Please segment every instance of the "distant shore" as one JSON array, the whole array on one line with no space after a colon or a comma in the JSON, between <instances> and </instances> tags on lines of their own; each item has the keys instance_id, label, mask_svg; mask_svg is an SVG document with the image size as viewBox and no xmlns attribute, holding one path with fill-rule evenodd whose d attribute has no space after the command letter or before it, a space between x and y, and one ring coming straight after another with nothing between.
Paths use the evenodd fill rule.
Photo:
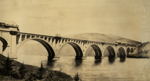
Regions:
<instances>
[{"instance_id":1,"label":"distant shore","mask_svg":"<svg viewBox=\"0 0 150 81\"><path fill-rule=\"evenodd\" d=\"M30 81L29 78L33 80L33 81L37 81L38 80L34 75L37 75L37 71L39 70L39 67L28 65L24 64L24 66L26 70L26 76L22 79L19 78L15 76L15 77L11 75L7 76L2 73L3 71L3 66L1 65L4 61L6 58L6 57L0 54L0 81L9 81L7 80L12 81L17 81L15 80L24 81ZM45 67L46 72L44 76L45 76L44 78L39 81L73 81L73 78L71 76L64 73L60 71L49 70L46 68ZM16 74L17 73L16 75L18 75L18 70L19 68L22 64L23 63L18 62L14 60L13 60L12 64L15 66L13 66L13 70ZM32 76L33 75L33 78Z\"/></svg>"},{"instance_id":2,"label":"distant shore","mask_svg":"<svg viewBox=\"0 0 150 81\"><path fill-rule=\"evenodd\" d=\"M150 55L146 54L140 53L142 54L130 54L126 57L131 58L149 58L149 56Z\"/></svg>"}]
</instances>

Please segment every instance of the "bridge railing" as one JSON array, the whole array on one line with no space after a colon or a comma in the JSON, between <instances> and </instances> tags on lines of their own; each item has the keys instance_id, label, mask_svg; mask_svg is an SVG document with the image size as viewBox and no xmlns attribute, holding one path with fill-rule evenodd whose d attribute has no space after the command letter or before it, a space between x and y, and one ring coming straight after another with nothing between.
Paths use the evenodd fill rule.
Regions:
<instances>
[{"instance_id":1,"label":"bridge railing","mask_svg":"<svg viewBox=\"0 0 150 81\"><path fill-rule=\"evenodd\" d=\"M123 43L120 42L118 43L119 42L111 43L106 42L102 41L104 42L98 41L85 40L79 39L69 38L57 36L52 36L46 35L36 34L30 33L18 32L17 35L21 34L28 35L38 36L43 37L57 38L58 38L58 37L62 39L66 39L71 40L79 41L87 43L93 43L100 44L105 45L103 44L108 45L113 45L118 46L116 45L127 46L131 46L136 47L136 45L135 44Z\"/></svg>"}]
</instances>

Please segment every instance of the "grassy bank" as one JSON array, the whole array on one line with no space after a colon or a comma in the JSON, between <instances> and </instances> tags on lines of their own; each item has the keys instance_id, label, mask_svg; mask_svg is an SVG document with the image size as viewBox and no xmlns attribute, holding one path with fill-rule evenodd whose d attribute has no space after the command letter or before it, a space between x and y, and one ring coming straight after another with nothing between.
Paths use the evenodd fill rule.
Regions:
<instances>
[{"instance_id":1,"label":"grassy bank","mask_svg":"<svg viewBox=\"0 0 150 81\"><path fill-rule=\"evenodd\" d=\"M14 60L12 60L12 70L10 74L5 73L4 70L4 66L1 64L4 64L7 58L4 56L0 54L0 81L19 81L17 80L22 81L73 81L72 77L60 71L48 70L50 69L45 68L38 67L29 65L23 64ZM22 76L21 78L21 72L19 70L21 66L22 68L22 74L24 74L23 78ZM40 75L41 73L42 71L42 75ZM38 78L41 77L43 78Z\"/></svg>"}]
</instances>

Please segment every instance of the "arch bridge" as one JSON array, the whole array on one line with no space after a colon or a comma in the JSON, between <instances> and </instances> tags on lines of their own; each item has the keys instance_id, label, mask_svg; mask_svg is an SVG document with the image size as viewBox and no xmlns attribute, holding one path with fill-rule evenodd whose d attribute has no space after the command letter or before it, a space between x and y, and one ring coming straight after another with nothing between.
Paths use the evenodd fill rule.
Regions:
<instances>
[{"instance_id":1,"label":"arch bridge","mask_svg":"<svg viewBox=\"0 0 150 81\"><path fill-rule=\"evenodd\" d=\"M133 44L117 42L115 43L110 43L98 41L85 40L69 38L62 37L56 36L41 35L39 34L26 33L20 32L18 26L11 25L3 23L0 23L0 40L2 44L2 45L0 49L0 53L6 56L9 54L9 57L12 58L17 58L17 50L25 43L30 40L34 40L42 44L48 52L48 59L51 60L56 57L60 57L60 51L66 44L70 44L74 49L76 53L75 59L82 59L86 57L87 56L86 53L87 49L91 46L93 49L95 53L95 59L99 59L102 57L107 56L110 58L114 58L118 57L122 58L126 57L129 53L133 53L137 49L137 45Z\"/></svg>"}]
</instances>

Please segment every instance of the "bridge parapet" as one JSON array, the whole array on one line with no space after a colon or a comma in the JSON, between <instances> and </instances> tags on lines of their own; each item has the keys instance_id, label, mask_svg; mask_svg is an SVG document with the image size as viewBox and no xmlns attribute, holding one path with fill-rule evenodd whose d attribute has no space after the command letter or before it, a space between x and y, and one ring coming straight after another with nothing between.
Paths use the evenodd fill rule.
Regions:
<instances>
[{"instance_id":1,"label":"bridge parapet","mask_svg":"<svg viewBox=\"0 0 150 81\"><path fill-rule=\"evenodd\" d=\"M8 24L6 23L0 22L0 31L19 31L19 25L12 24Z\"/></svg>"},{"instance_id":2,"label":"bridge parapet","mask_svg":"<svg viewBox=\"0 0 150 81\"><path fill-rule=\"evenodd\" d=\"M17 42L18 40L17 44L23 41L28 39L31 40L43 40L47 42L53 49L57 56L59 57L60 55L59 56L61 48L67 44L70 44L75 50L75 51L79 53L78 50L80 50L83 54L83 56L87 56L85 55L87 50L89 46L92 46L94 49L96 51L100 49L102 53L102 56L104 56L104 52L105 50L108 46L112 46L114 48L115 54L116 54L119 48L122 47L126 50L128 46L129 47L133 47L129 44L123 43L111 43L101 42L93 41L85 40L75 39L62 37L54 36L40 35L36 34L24 33L21 33L21 32L17 34Z\"/></svg>"},{"instance_id":3,"label":"bridge parapet","mask_svg":"<svg viewBox=\"0 0 150 81\"><path fill-rule=\"evenodd\" d=\"M47 39L48 38L52 38L56 39L56 44L58 41L59 43L62 38L62 41L68 39L68 41L73 40L74 42L78 42L77 41L84 43L82 44L89 43L93 43L100 44L105 45L103 44L109 45L113 45L118 46L119 45L124 46L128 47L126 46L131 46L136 47L136 45L127 43L115 42L117 43L111 43L96 41L84 40L80 39L76 39L63 37L54 36L44 35L36 34L28 33L18 32L17 36L23 35L27 35L27 39L28 38L31 36L35 36Z\"/></svg>"}]
</instances>

